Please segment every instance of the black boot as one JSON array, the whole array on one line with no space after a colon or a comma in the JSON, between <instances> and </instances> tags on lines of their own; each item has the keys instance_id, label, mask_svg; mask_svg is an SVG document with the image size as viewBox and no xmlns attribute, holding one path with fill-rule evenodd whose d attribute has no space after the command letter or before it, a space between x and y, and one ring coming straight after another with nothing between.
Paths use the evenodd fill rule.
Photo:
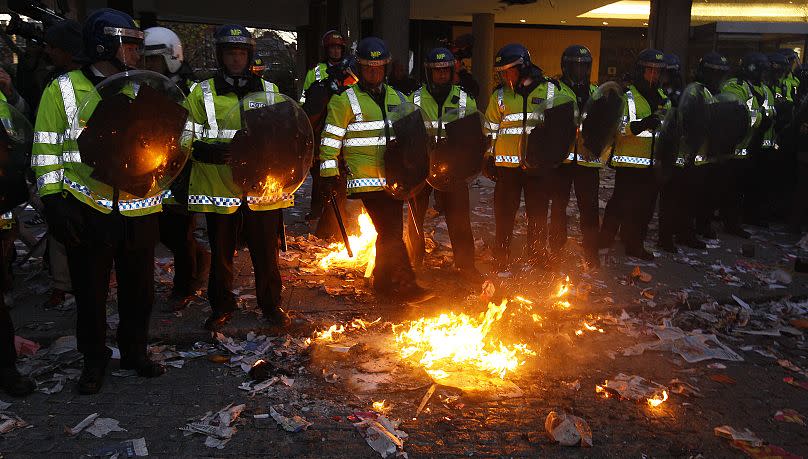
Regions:
<instances>
[{"instance_id":1,"label":"black boot","mask_svg":"<svg viewBox=\"0 0 808 459\"><path fill-rule=\"evenodd\" d=\"M126 361L122 359L120 367L125 370L132 370L136 371L137 375L141 377L150 378L158 377L166 372L166 368L162 365L151 361L147 358L143 358L135 361Z\"/></svg>"},{"instance_id":2,"label":"black boot","mask_svg":"<svg viewBox=\"0 0 808 459\"><path fill-rule=\"evenodd\" d=\"M289 327L291 324L291 320L287 313L279 308L274 308L272 309L263 311L263 316L270 326L270 327L285 328Z\"/></svg>"},{"instance_id":3,"label":"black boot","mask_svg":"<svg viewBox=\"0 0 808 459\"><path fill-rule=\"evenodd\" d=\"M690 248L701 250L703 250L707 248L706 244L702 240L698 240L694 235L677 238L677 242Z\"/></svg>"},{"instance_id":4,"label":"black boot","mask_svg":"<svg viewBox=\"0 0 808 459\"><path fill-rule=\"evenodd\" d=\"M78 382L78 392L83 395L89 395L98 393L102 387L106 371L106 368L112 353L111 350L107 348L106 356L101 358L91 359L85 358L84 366Z\"/></svg>"},{"instance_id":5,"label":"black boot","mask_svg":"<svg viewBox=\"0 0 808 459\"><path fill-rule=\"evenodd\" d=\"M625 254L645 261L653 261L655 258L654 254L648 251L641 245L631 246L627 245L625 249Z\"/></svg>"},{"instance_id":6,"label":"black boot","mask_svg":"<svg viewBox=\"0 0 808 459\"><path fill-rule=\"evenodd\" d=\"M0 387L9 395L13 397L22 397L30 394L35 390L36 385L32 379L23 376L13 367L7 368L0 368Z\"/></svg>"},{"instance_id":7,"label":"black boot","mask_svg":"<svg viewBox=\"0 0 808 459\"><path fill-rule=\"evenodd\" d=\"M231 310L227 312L213 312L205 322L203 328L209 331L218 331L228 323L232 317L233 313Z\"/></svg>"}]
</instances>

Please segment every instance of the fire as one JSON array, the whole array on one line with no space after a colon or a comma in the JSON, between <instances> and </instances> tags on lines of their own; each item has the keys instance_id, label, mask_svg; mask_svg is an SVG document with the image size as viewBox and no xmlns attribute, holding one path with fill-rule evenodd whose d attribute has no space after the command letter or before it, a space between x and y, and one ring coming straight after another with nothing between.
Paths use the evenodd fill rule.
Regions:
<instances>
[{"instance_id":1,"label":"fire","mask_svg":"<svg viewBox=\"0 0 808 459\"><path fill-rule=\"evenodd\" d=\"M350 257L343 242L333 243L328 246L329 251L319 262L320 268L327 270L331 268L358 268L365 267L365 277L370 277L375 264L376 248L375 246L377 235L375 228L368 214L363 211L357 218L360 230L360 235L349 235L349 242L355 257Z\"/></svg>"},{"instance_id":2,"label":"fire","mask_svg":"<svg viewBox=\"0 0 808 459\"><path fill-rule=\"evenodd\" d=\"M352 331L367 330L367 328L380 322L381 320L381 316L374 321L370 322L357 318L346 324L334 324L322 331L318 331L314 333L314 339L317 341L325 341L332 342L336 341L339 337L347 332Z\"/></svg>"},{"instance_id":3,"label":"fire","mask_svg":"<svg viewBox=\"0 0 808 459\"><path fill-rule=\"evenodd\" d=\"M663 390L662 395L663 396L655 395L651 398L646 399L650 407L656 407L660 405L665 402L668 398L668 396L667 391Z\"/></svg>"},{"instance_id":4,"label":"fire","mask_svg":"<svg viewBox=\"0 0 808 459\"><path fill-rule=\"evenodd\" d=\"M608 398L610 397L610 393L606 390L604 386L599 385L595 385L595 392L600 395L604 398ZM606 381L605 385L609 381Z\"/></svg>"},{"instance_id":5,"label":"fire","mask_svg":"<svg viewBox=\"0 0 808 459\"><path fill-rule=\"evenodd\" d=\"M386 405L386 400L382 400L380 401L373 401L372 406L373 410L381 414L386 414L391 410L392 406L387 404Z\"/></svg>"},{"instance_id":6,"label":"fire","mask_svg":"<svg viewBox=\"0 0 808 459\"><path fill-rule=\"evenodd\" d=\"M554 296L557 300L555 302L555 306L562 309L567 309L571 308L571 304L568 300L564 299L570 291L571 285L569 277L567 275L565 281L560 284Z\"/></svg>"},{"instance_id":7,"label":"fire","mask_svg":"<svg viewBox=\"0 0 808 459\"><path fill-rule=\"evenodd\" d=\"M392 327L401 357L417 359L431 377L436 380L448 377L451 372L459 372L472 368L503 378L507 372L512 371L524 363L523 357L536 354L525 344L506 345L490 336L493 325L501 319L507 307L507 299L500 304L489 303L487 311L475 318L462 313L449 312L430 318L424 318Z\"/></svg>"}]
</instances>

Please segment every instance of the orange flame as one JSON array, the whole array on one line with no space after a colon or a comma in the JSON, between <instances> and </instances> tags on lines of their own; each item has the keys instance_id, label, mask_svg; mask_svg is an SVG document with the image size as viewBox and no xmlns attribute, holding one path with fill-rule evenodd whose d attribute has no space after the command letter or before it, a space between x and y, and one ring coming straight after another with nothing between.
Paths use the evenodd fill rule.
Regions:
<instances>
[{"instance_id":1,"label":"orange flame","mask_svg":"<svg viewBox=\"0 0 808 459\"><path fill-rule=\"evenodd\" d=\"M375 265L376 248L375 246L377 235L375 228L368 214L363 211L358 217L358 221L360 232L358 235L349 235L349 243L355 256L350 257L344 243L340 242L330 244L328 248L329 252L319 260L319 267L325 270L333 268L365 268L365 277L370 277Z\"/></svg>"},{"instance_id":2,"label":"orange flame","mask_svg":"<svg viewBox=\"0 0 808 459\"><path fill-rule=\"evenodd\" d=\"M660 405L665 402L668 398L668 396L667 391L663 390L662 395L655 395L651 398L646 399L650 407L656 407Z\"/></svg>"}]
</instances>

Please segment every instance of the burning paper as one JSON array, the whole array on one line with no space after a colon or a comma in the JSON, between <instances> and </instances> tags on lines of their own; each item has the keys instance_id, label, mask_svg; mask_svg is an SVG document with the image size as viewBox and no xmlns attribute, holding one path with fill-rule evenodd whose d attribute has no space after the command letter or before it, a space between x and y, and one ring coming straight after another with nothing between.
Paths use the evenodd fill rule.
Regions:
<instances>
[{"instance_id":1,"label":"burning paper","mask_svg":"<svg viewBox=\"0 0 808 459\"><path fill-rule=\"evenodd\" d=\"M354 256L350 258L344 243L340 242L330 244L328 248L329 252L318 261L320 269L327 270L334 268L343 268L360 269L364 268L365 272L365 277L370 277L375 265L376 249L375 245L377 236L375 228L368 214L363 211L358 217L358 223L361 234L355 235L349 235L348 237Z\"/></svg>"},{"instance_id":2,"label":"burning paper","mask_svg":"<svg viewBox=\"0 0 808 459\"><path fill-rule=\"evenodd\" d=\"M442 314L436 317L422 318L392 327L401 357L416 360L435 381L448 377L452 372L461 372L474 369L502 378L508 373L524 363L523 357L536 354L524 343L505 345L491 334L492 328L502 317L507 307L507 299L500 304L489 303L487 310L475 318L465 314L451 312Z\"/></svg>"},{"instance_id":3,"label":"burning paper","mask_svg":"<svg viewBox=\"0 0 808 459\"><path fill-rule=\"evenodd\" d=\"M638 401L647 401L649 405L656 406L667 400L667 395L666 388L656 383L651 382L637 375L628 375L620 373L612 379L606 380L603 385L596 385L596 392L602 394L605 398L615 394L623 398ZM658 393L662 390L662 394Z\"/></svg>"}]
</instances>

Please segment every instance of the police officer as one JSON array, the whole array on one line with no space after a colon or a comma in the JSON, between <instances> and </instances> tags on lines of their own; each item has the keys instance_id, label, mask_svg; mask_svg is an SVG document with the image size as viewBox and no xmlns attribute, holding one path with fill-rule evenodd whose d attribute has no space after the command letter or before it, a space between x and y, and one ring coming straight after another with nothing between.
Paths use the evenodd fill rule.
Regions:
<instances>
[{"instance_id":1,"label":"police officer","mask_svg":"<svg viewBox=\"0 0 808 459\"><path fill-rule=\"evenodd\" d=\"M230 166L229 139L222 141L227 114L246 95L253 92L279 92L275 84L257 77L248 70L255 50L255 40L247 29L240 25L224 25L217 28L214 34L219 71L215 76L194 86L187 100L192 119L203 128L201 140L194 142L193 158L188 195L189 211L205 213L211 249L211 269L208 286L208 297L213 312L203 326L209 330L219 329L230 320L236 308L236 299L233 293L233 259L238 240L246 240L254 270L258 305L270 326L285 328L291 321L281 307L281 278L278 266L279 232L282 227L282 209L293 206L293 198L268 203L255 196L244 196L240 189L232 183Z\"/></svg>"},{"instance_id":2,"label":"police officer","mask_svg":"<svg viewBox=\"0 0 808 459\"><path fill-rule=\"evenodd\" d=\"M573 150L563 164L559 166L555 176L552 199L549 243L551 250L558 251L565 244L567 237L567 216L566 211L573 184L580 215L580 227L583 238L585 261L591 266L599 266L597 239L599 227L599 214L598 199L600 159L587 159ZM562 52L561 63L562 72L561 83L562 90L574 99L579 111L583 110L592 93L598 88L590 82L592 59L591 51L583 45L571 45Z\"/></svg>"},{"instance_id":3,"label":"police officer","mask_svg":"<svg viewBox=\"0 0 808 459\"><path fill-rule=\"evenodd\" d=\"M793 132L794 139L797 177L792 197L792 206L789 218L789 229L794 234L802 234L803 225L808 207L808 202L805 198L808 193L808 65L804 64L794 70L794 78L803 83L798 86L795 100L796 106L794 116L788 129Z\"/></svg>"},{"instance_id":4,"label":"police officer","mask_svg":"<svg viewBox=\"0 0 808 459\"><path fill-rule=\"evenodd\" d=\"M127 14L111 9L100 9L88 17L83 28L84 53L93 63L60 76L46 88L41 100L36 121L32 161L40 195L45 205L46 218L51 232L66 245L71 278L77 305L77 334L78 350L84 354L84 366L78 384L79 393L90 394L100 391L111 351L106 345L106 303L111 269L114 262L118 284L118 307L120 318L117 339L121 354L121 368L135 370L139 376L154 377L164 373L164 367L150 361L147 354L147 339L149 320L154 294L154 248L158 234L157 213L161 208L159 199L139 199L122 191L116 203L99 199L83 181L82 166L75 154L74 133L66 140L63 134L71 131L71 121L77 113L77 103L95 91L93 87L108 76L133 67L140 61L144 35Z\"/></svg>"},{"instance_id":5,"label":"police officer","mask_svg":"<svg viewBox=\"0 0 808 459\"><path fill-rule=\"evenodd\" d=\"M495 181L495 269L501 272L508 272L510 263L510 247L515 217L524 191L526 209L528 221L528 263L532 266L545 266L548 260L546 251L547 235L546 223L551 183L547 176L537 177L537 172L525 170L524 163L528 121L535 123L534 112L547 100L552 98L562 90L557 82L552 82L543 76L541 69L532 63L529 52L522 44L508 44L499 50L495 57L495 68L501 84L492 92L485 116L485 129L493 140L492 149L488 152L484 170L487 176Z\"/></svg>"},{"instance_id":6,"label":"police officer","mask_svg":"<svg viewBox=\"0 0 808 459\"><path fill-rule=\"evenodd\" d=\"M366 37L357 46L356 55L359 65L359 82L330 100L321 142L320 157L321 190L324 196L330 196L339 184L338 158L340 154L344 157L347 170L347 188L349 198L361 199L377 231L376 258L373 274L373 287L377 293L390 296L411 303L423 302L433 296L428 290L417 285L403 240L402 202L391 197L384 189L385 184L383 162L385 146L391 135L388 111L407 101L405 96L385 83L385 75L391 59L389 51L383 41L375 37Z\"/></svg>"},{"instance_id":7,"label":"police officer","mask_svg":"<svg viewBox=\"0 0 808 459\"><path fill-rule=\"evenodd\" d=\"M724 191L717 186L720 181L720 168L724 166L717 164L715 157L709 158L703 156L695 158L694 164L697 170L697 178L692 184L698 197L685 205L693 207L696 233L706 238L715 239L717 236L711 225L711 221L719 202L718 198ZM730 70L730 66L726 57L716 52L709 52L702 57L698 64L695 81L702 84L706 90L705 100L713 100L715 96L721 92L721 88ZM699 171L703 178L698 180Z\"/></svg>"},{"instance_id":8,"label":"police officer","mask_svg":"<svg viewBox=\"0 0 808 459\"><path fill-rule=\"evenodd\" d=\"M653 260L655 255L645 249L644 244L649 223L653 215L658 191L653 165L653 143L665 111L670 108L670 102L659 86L660 76L667 66L662 51L647 48L638 55L631 84L627 87L623 128L618 137L610 163L616 170L614 193L607 204L600 236L601 247L610 247L619 229L626 254L645 260Z\"/></svg>"},{"instance_id":9,"label":"police officer","mask_svg":"<svg viewBox=\"0 0 808 459\"><path fill-rule=\"evenodd\" d=\"M262 79L267 68L266 64L263 58L257 55L253 60L250 66L250 71L256 76Z\"/></svg>"},{"instance_id":10,"label":"police officer","mask_svg":"<svg viewBox=\"0 0 808 459\"><path fill-rule=\"evenodd\" d=\"M773 97L774 114L773 131L773 144L768 148L765 169L761 171L764 177L764 218L775 219L785 217L790 206L790 198L795 180L794 148L788 132L784 128L790 121L794 107L794 101L786 80L786 76L790 69L790 65L786 56L779 52L773 52L766 55L769 62L769 68L764 74L764 84L769 90Z\"/></svg>"},{"instance_id":11,"label":"police officer","mask_svg":"<svg viewBox=\"0 0 808 459\"><path fill-rule=\"evenodd\" d=\"M305 95L306 91L314 82L322 80L328 77L327 71L330 66L337 64L345 57L347 45L345 38L336 30L330 30L322 36L322 47L324 56L324 60L320 62L313 68L308 71L305 77L302 90L301 103L305 102Z\"/></svg>"},{"instance_id":12,"label":"police officer","mask_svg":"<svg viewBox=\"0 0 808 459\"><path fill-rule=\"evenodd\" d=\"M174 259L174 274L172 291L170 301L174 310L183 309L190 301L194 292L202 286L207 276L210 263L210 255L194 237L195 223L194 215L188 212L187 206L188 184L191 166L190 161L171 186L172 195L164 200L164 211L160 215L160 241L172 252ZM144 30L144 69L163 74L173 82L187 95L190 91L189 84L183 76L184 55L180 39L172 30L162 27L152 27Z\"/></svg>"},{"instance_id":13,"label":"police officer","mask_svg":"<svg viewBox=\"0 0 808 459\"><path fill-rule=\"evenodd\" d=\"M765 93L762 101L754 87L762 85L762 77L768 63L766 56L758 52L752 52L745 55L742 59L736 76L728 79L722 86L722 91L735 96L746 105L750 115L750 128L746 136L736 148L734 154L722 171L723 180L721 189L725 190L722 196L721 212L725 232L747 239L751 235L740 226L742 209L759 209L760 200L753 195L759 192L756 187L758 181L753 177L756 166L752 157L758 158L764 134L773 123L767 117L768 111L762 106L765 101ZM746 185L750 183L756 186Z\"/></svg>"},{"instance_id":14,"label":"police officer","mask_svg":"<svg viewBox=\"0 0 808 459\"><path fill-rule=\"evenodd\" d=\"M11 263L15 248L13 235L14 215L10 211L0 215L0 388L11 396L18 397L24 396L34 392L36 385L32 380L21 375L16 368L16 350L14 341L15 331L5 299L5 295L12 283L11 272ZM0 114L0 120L8 127L7 119L10 115L6 106L9 101L9 95L16 102L15 107L25 109L25 102L12 86L10 78L6 80L4 74L0 79ZM11 196L23 197L29 194L23 180L16 184L0 189L3 196L3 201L11 200ZM3 169L7 167L8 158L4 158ZM3 185L8 184L8 180L4 180Z\"/></svg>"},{"instance_id":15,"label":"police officer","mask_svg":"<svg viewBox=\"0 0 808 459\"><path fill-rule=\"evenodd\" d=\"M307 216L306 220L317 220L316 236L322 239L331 239L340 237L339 228L336 216L330 207L326 207L330 198L322 195L320 188L320 162L319 153L321 134L324 127L327 114L328 103L332 97L342 93L350 86L358 82L358 61L352 56L332 66L327 70L328 78L316 82L309 87L305 94L305 101L303 108L309 118L315 138L315 157L310 171L312 179L311 201L310 212ZM339 175L341 183L336 189L337 200L341 216L347 216L345 209L346 192L345 175L343 170ZM344 161L339 161L340 168L344 170Z\"/></svg>"},{"instance_id":16,"label":"police officer","mask_svg":"<svg viewBox=\"0 0 808 459\"><path fill-rule=\"evenodd\" d=\"M424 63L426 83L410 95L410 100L423 111L427 126L427 130L432 137L438 136L437 120L446 113L455 110L459 119L476 110L476 102L459 86L452 83L456 60L453 54L447 48L434 48L427 53ZM450 191L435 191L436 199L442 202L456 267L464 279L475 282L480 280L482 276L474 265L474 240L471 227L469 193L468 186L464 185ZM423 260L425 249L423 232L417 231L412 219L408 219L407 246L413 264L419 266ZM415 199L415 217L421 229L433 189L427 184ZM446 136L444 127L441 131L441 138Z\"/></svg>"},{"instance_id":17,"label":"police officer","mask_svg":"<svg viewBox=\"0 0 808 459\"><path fill-rule=\"evenodd\" d=\"M796 102L798 99L798 89L800 84L800 80L797 76L800 71L800 62L798 53L792 48L781 48L777 50L786 57L788 64L788 68L784 80L787 90L790 95L792 100Z\"/></svg>"}]
</instances>

